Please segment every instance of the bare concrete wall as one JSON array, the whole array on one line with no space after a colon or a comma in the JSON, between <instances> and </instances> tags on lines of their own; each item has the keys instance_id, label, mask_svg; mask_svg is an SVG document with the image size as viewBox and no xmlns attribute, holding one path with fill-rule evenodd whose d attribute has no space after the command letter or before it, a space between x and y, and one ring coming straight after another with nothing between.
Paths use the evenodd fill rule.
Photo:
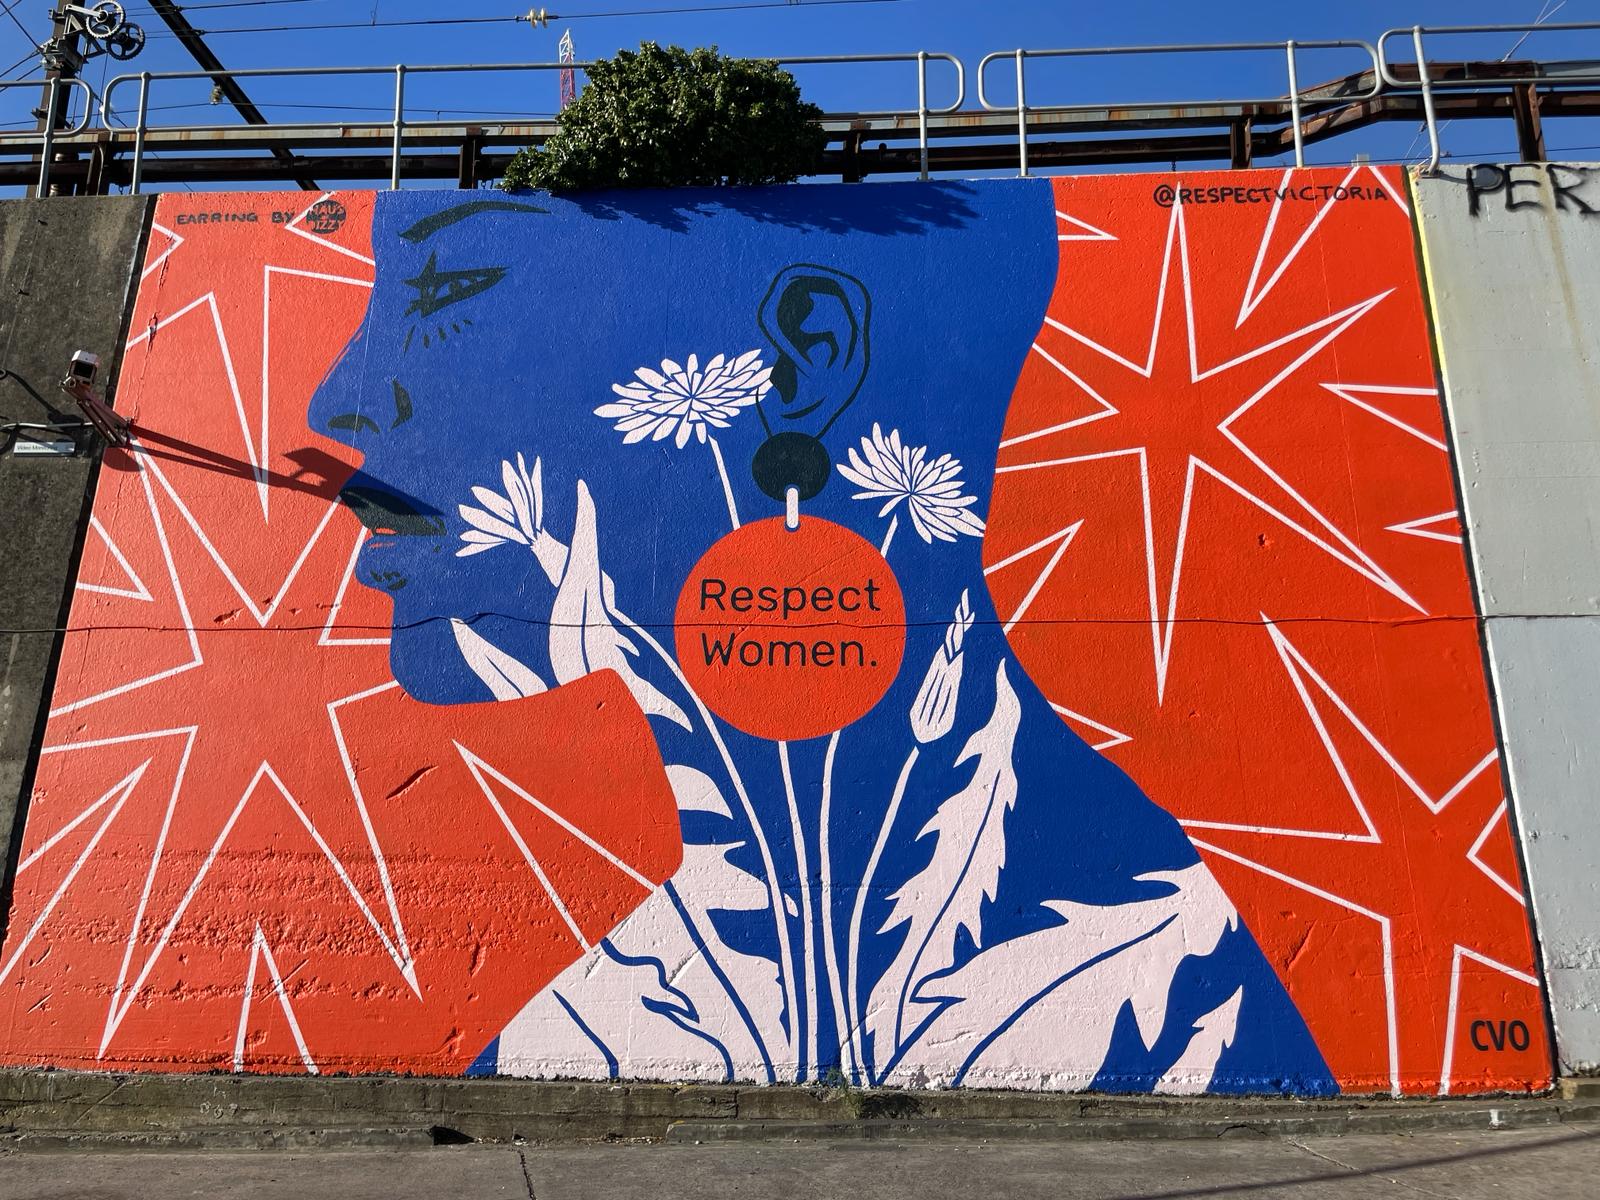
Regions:
<instances>
[{"instance_id":1,"label":"bare concrete wall","mask_svg":"<svg viewBox=\"0 0 1600 1200\"><path fill-rule=\"evenodd\" d=\"M0 425L72 423L80 416L56 386L73 351L84 348L102 357L101 383L111 378L149 201L136 198L82 198L0 202L0 419ZM55 643L51 630L60 622L95 457L88 439L77 434L78 452L64 457L17 454L16 438L54 437L41 431L0 433L0 715L0 853L8 857L17 801L25 784Z\"/></svg>"},{"instance_id":2,"label":"bare concrete wall","mask_svg":"<svg viewBox=\"0 0 1600 1200\"><path fill-rule=\"evenodd\" d=\"M1600 166L1552 165L1462 167L1414 183L1440 355L1517 816L1544 958L1562 1068L1568 1072L1600 1070L1600 884L1594 858L1600 831L1600 317Z\"/></svg>"}]
</instances>

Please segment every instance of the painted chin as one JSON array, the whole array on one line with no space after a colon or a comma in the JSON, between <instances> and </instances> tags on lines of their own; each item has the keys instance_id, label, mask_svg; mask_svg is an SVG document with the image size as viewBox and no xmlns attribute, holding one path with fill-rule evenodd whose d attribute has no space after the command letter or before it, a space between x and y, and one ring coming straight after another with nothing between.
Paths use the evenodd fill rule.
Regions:
<instances>
[{"instance_id":1,"label":"painted chin","mask_svg":"<svg viewBox=\"0 0 1600 1200\"><path fill-rule=\"evenodd\" d=\"M356 581L364 586L395 598L407 587L415 573L412 560L418 549L438 552L440 543L435 542L430 546L412 546L404 539L375 532L362 546L355 574Z\"/></svg>"},{"instance_id":2,"label":"painted chin","mask_svg":"<svg viewBox=\"0 0 1600 1200\"><path fill-rule=\"evenodd\" d=\"M392 594L406 586L412 574L406 563L420 554L436 555L442 552L447 530L444 517L427 510L415 500L375 484L364 481L347 485L340 493L341 502L360 519L371 535L363 547L357 574L363 585Z\"/></svg>"}]
</instances>

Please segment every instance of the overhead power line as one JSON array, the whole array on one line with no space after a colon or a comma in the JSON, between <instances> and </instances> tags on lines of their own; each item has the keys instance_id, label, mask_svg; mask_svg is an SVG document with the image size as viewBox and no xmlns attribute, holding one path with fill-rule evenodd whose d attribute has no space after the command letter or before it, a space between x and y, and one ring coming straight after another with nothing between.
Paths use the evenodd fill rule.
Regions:
<instances>
[{"instance_id":1,"label":"overhead power line","mask_svg":"<svg viewBox=\"0 0 1600 1200\"><path fill-rule=\"evenodd\" d=\"M312 31L434 26L458 26L528 22L531 14L508 16L461 17L314 23L285 25L196 29L196 33L205 36L219 36L235 34L298 33ZM905 0L809 0L801 6L785 0L767 2L722 4L568 14L540 13L541 20L554 21L702 13L720 13L781 8L898 4ZM310 2L310 0L230 0L214 5L181 6L186 9L239 7ZM173 36L157 33L153 37Z\"/></svg>"},{"instance_id":2,"label":"overhead power line","mask_svg":"<svg viewBox=\"0 0 1600 1200\"><path fill-rule=\"evenodd\" d=\"M4 78L9 77L12 73L25 64L38 61L40 55L37 46L26 55L11 66L0 72L0 78Z\"/></svg>"},{"instance_id":3,"label":"overhead power line","mask_svg":"<svg viewBox=\"0 0 1600 1200\"><path fill-rule=\"evenodd\" d=\"M151 6L202 69L213 73L211 77L220 95L225 96L248 125L267 125L269 121L254 104L239 83L229 75L221 62L203 40L202 32L193 28L172 0L150 0ZM281 162L292 163L295 157L286 149L280 146L272 149L273 156ZM303 190L320 190L315 179L303 176L296 181Z\"/></svg>"},{"instance_id":4,"label":"overhead power line","mask_svg":"<svg viewBox=\"0 0 1600 1200\"><path fill-rule=\"evenodd\" d=\"M13 0L10 4L5 7L4 13L19 30L29 42L36 46L40 43L12 12L22 0Z\"/></svg>"},{"instance_id":5,"label":"overhead power line","mask_svg":"<svg viewBox=\"0 0 1600 1200\"><path fill-rule=\"evenodd\" d=\"M288 5L319 2L327 2L327 0L221 0L217 2L177 5L185 13L194 11L251 7Z\"/></svg>"}]
</instances>

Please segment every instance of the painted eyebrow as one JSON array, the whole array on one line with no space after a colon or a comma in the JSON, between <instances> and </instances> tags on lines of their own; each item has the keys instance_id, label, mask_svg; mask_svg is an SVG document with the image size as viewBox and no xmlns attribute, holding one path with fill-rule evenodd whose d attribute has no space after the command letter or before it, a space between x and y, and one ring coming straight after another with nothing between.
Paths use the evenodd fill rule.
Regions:
<instances>
[{"instance_id":1,"label":"painted eyebrow","mask_svg":"<svg viewBox=\"0 0 1600 1200\"><path fill-rule=\"evenodd\" d=\"M481 200L460 204L424 218L399 234L402 239L418 244L441 230L469 217L485 212L522 212L538 214L546 214L550 211L538 206L507 201Z\"/></svg>"}]
</instances>

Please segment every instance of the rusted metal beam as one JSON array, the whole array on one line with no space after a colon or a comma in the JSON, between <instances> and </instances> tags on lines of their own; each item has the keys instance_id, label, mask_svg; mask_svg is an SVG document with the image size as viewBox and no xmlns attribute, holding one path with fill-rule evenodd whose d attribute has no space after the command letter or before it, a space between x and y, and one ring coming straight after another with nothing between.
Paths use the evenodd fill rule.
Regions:
<instances>
[{"instance_id":1,"label":"rusted metal beam","mask_svg":"<svg viewBox=\"0 0 1600 1200\"><path fill-rule=\"evenodd\" d=\"M1253 157L1252 134L1252 121L1248 117L1230 124L1229 135L1229 157L1231 169L1247 169L1252 165Z\"/></svg>"},{"instance_id":2,"label":"rusted metal beam","mask_svg":"<svg viewBox=\"0 0 1600 1200\"><path fill-rule=\"evenodd\" d=\"M1523 162L1545 162L1547 157L1541 115L1541 95L1533 84L1519 84L1513 86L1511 94L1511 107L1517 133L1520 157Z\"/></svg>"},{"instance_id":3,"label":"rusted metal beam","mask_svg":"<svg viewBox=\"0 0 1600 1200\"><path fill-rule=\"evenodd\" d=\"M462 140L458 160L457 186L462 189L471 189L476 187L479 180L480 138L476 132L472 132Z\"/></svg>"},{"instance_id":4,"label":"rusted metal beam","mask_svg":"<svg viewBox=\"0 0 1600 1200\"><path fill-rule=\"evenodd\" d=\"M256 183L315 178L380 181L388 178L392 125L228 126L213 130L153 129L146 135L145 177L154 182ZM1293 140L1282 105L1231 106L1205 113L1210 128L1197 128L1198 110L1170 111L1163 117L1141 109L1132 121L1108 120L1101 114L1031 114L1030 158L1042 167L1212 162L1243 166L1289 152ZM555 128L546 121L408 127L402 172L408 178L449 179L468 187L501 174L515 149L539 143ZM1514 85L1485 79L1484 86L1436 92L1435 105L1439 120L1516 119L1524 156L1545 156L1544 142L1530 140L1547 118L1600 115L1600 87ZM818 174L853 178L914 173L920 168L915 126L899 120L834 115L825 121L833 143ZM930 169L941 171L1002 170L1016 165L1015 115L1003 112L964 112L930 120ZM1318 142L1382 122L1423 120L1421 97L1415 91L1396 91L1308 114L1302 125L1306 142ZM97 129L56 141L80 155L80 162L59 164L62 183L101 187L127 181L134 131ZM0 183L17 186L37 176L38 134L0 134ZM1437 64L1463 78L1487 72L1504 74L1530 64ZM1546 71L1571 64L1543 64ZM1518 116L1517 103L1531 109Z\"/></svg>"},{"instance_id":5,"label":"rusted metal beam","mask_svg":"<svg viewBox=\"0 0 1600 1200\"><path fill-rule=\"evenodd\" d=\"M236 81L225 73L226 69L205 42L200 32L191 25L178 6L170 0L149 0L150 6L169 28L201 69L216 73L211 77L221 95L225 97L248 124L263 126L271 124ZM315 179L300 177L295 180L302 189L316 191L321 189ZM274 149L274 156L282 163L293 158L286 149Z\"/></svg>"}]
</instances>

